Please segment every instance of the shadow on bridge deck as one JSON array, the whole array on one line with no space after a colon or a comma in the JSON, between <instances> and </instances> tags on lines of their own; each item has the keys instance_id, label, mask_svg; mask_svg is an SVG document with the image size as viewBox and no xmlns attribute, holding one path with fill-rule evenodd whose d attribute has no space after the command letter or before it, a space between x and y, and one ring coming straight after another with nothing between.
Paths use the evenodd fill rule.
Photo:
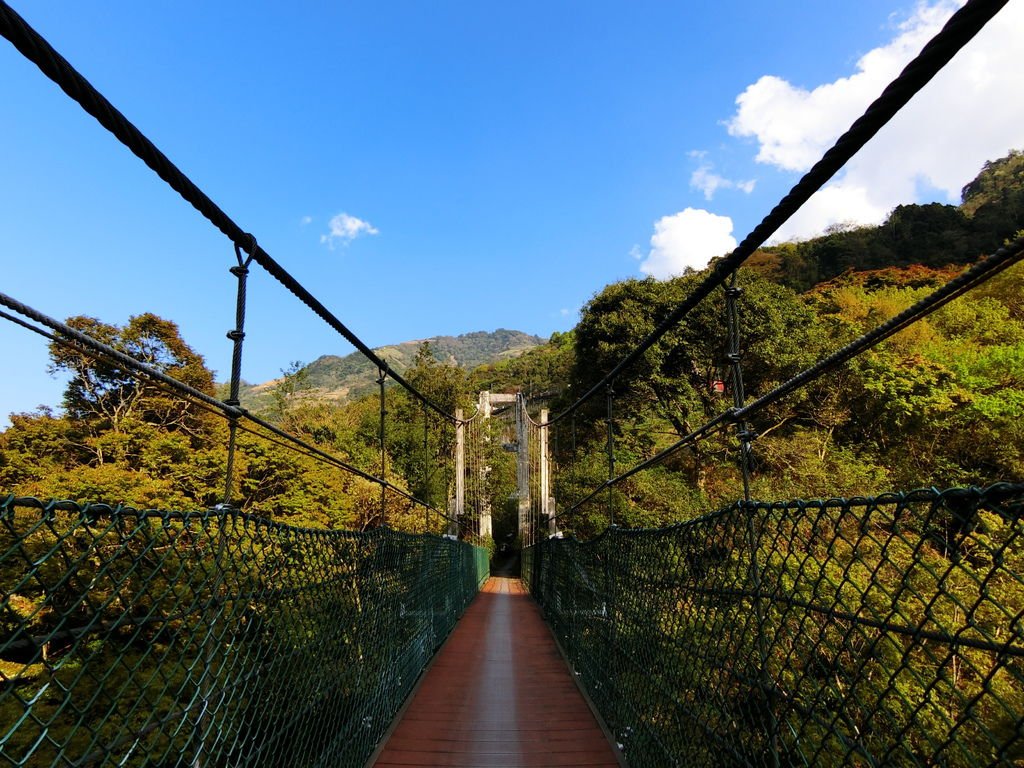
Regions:
<instances>
[{"instance_id":1,"label":"shadow on bridge deck","mask_svg":"<svg viewBox=\"0 0 1024 768\"><path fill-rule=\"evenodd\" d=\"M540 766L619 766L618 758L580 692L537 607L519 580L492 576L468 610L436 658L373 765L382 768L393 766L527 767Z\"/></svg>"}]
</instances>

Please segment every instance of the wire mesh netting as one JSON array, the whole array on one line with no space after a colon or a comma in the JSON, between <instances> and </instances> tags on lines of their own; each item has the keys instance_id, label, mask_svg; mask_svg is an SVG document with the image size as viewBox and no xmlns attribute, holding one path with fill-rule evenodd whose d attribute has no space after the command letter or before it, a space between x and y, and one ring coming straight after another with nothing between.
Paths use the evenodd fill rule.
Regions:
<instances>
[{"instance_id":1,"label":"wire mesh netting","mask_svg":"<svg viewBox=\"0 0 1024 768\"><path fill-rule=\"evenodd\" d=\"M578 673L633 766L802 765L930 765L959 766L1024 764L1024 485L997 484L984 489L925 490L867 498L738 504L702 518L660 530L610 530L586 544L572 539L543 541L524 558L524 573Z\"/></svg>"},{"instance_id":2,"label":"wire mesh netting","mask_svg":"<svg viewBox=\"0 0 1024 768\"><path fill-rule=\"evenodd\" d=\"M380 529L362 533L291 528L231 510L175 513L7 497L0 506L0 765L49 766L356 766L367 759L429 659L487 576L487 551L459 541Z\"/></svg>"}]
</instances>

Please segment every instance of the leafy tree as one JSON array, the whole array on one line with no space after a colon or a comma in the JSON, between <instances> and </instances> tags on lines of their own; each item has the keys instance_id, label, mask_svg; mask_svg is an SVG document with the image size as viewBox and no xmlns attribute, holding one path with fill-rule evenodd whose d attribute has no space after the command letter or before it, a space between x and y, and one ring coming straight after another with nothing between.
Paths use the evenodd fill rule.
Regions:
<instances>
[{"instance_id":1,"label":"leafy tree","mask_svg":"<svg viewBox=\"0 0 1024 768\"><path fill-rule=\"evenodd\" d=\"M987 161L978 176L962 188L961 196L962 208L967 215L975 217L981 208L988 205L999 204L1024 190L1024 153L1020 150L1012 150L1005 156L993 161Z\"/></svg>"},{"instance_id":2,"label":"leafy tree","mask_svg":"<svg viewBox=\"0 0 1024 768\"><path fill-rule=\"evenodd\" d=\"M1024 342L1024 324L1017 315L1017 290L1021 273L1019 266L980 291L961 297L927 319L893 337L848 365L837 380L820 384L817 392L832 392L833 401L842 398L842 407L829 433L840 444L863 455L873 454L873 463L887 468L896 485L979 483L1019 476L1022 469L1011 413L1019 415L1022 394L1021 347ZM909 283L901 286L895 278L875 289L872 278L841 282L817 292L811 299L828 334L838 341L866 331L921 298L930 288L913 287L924 278L920 269Z\"/></svg>"},{"instance_id":3,"label":"leafy tree","mask_svg":"<svg viewBox=\"0 0 1024 768\"><path fill-rule=\"evenodd\" d=\"M522 392L531 403L557 396L564 390L568 382L575 355L575 331L564 333L554 332L547 343L529 350L518 356L478 367L469 373L469 389L474 392L483 390L506 393Z\"/></svg>"},{"instance_id":4,"label":"leafy tree","mask_svg":"<svg viewBox=\"0 0 1024 768\"><path fill-rule=\"evenodd\" d=\"M454 478L455 427L403 390L391 389L389 393L387 409L389 416L386 428L386 444L393 466L416 496L440 509L446 509ZM437 361L430 342L423 342L418 349L413 364L403 375L409 383L447 413L454 413L457 408L463 408L465 417L471 416L473 411L466 385L466 374L457 366ZM372 434L376 436L376 425L374 421Z\"/></svg>"},{"instance_id":5,"label":"leafy tree","mask_svg":"<svg viewBox=\"0 0 1024 768\"><path fill-rule=\"evenodd\" d=\"M968 219L964 212L955 206L931 203L923 205L903 205L895 207L879 232L891 236L891 255L886 259L885 249L878 247L879 253L873 254L871 266L880 267L893 262L907 264L914 263L938 267L949 263L951 255L956 263L970 258L970 229Z\"/></svg>"},{"instance_id":6,"label":"leafy tree","mask_svg":"<svg viewBox=\"0 0 1024 768\"><path fill-rule=\"evenodd\" d=\"M77 347L54 341L50 346L50 373L70 373L63 400L66 415L82 430L84 437L95 453L95 462L102 463L110 458L124 459L134 451L132 434L150 427L181 432L198 443L208 435L211 423L207 414L192 403L167 392L154 383L135 377L114 362L99 360ZM213 378L203 361L181 338L176 324L148 312L131 318L123 328L84 315L67 319L68 325L204 393L213 394ZM100 437L108 433L117 437L106 441Z\"/></svg>"},{"instance_id":7,"label":"leafy tree","mask_svg":"<svg viewBox=\"0 0 1024 768\"><path fill-rule=\"evenodd\" d=\"M701 303L613 384L615 430L624 439L619 447L625 459L646 457L692 431L731 404L727 396L729 376L724 357L727 347L726 310L721 294ZM690 294L701 276L688 275L668 281L628 280L607 287L584 307L576 335L576 362L572 374L572 392L581 394L589 389ZM811 360L818 342L811 313L792 292L749 272L741 278L744 293L740 300L743 323L744 374L748 394L754 396L776 385ZM688 454L690 479L696 488L703 489L708 458L706 446L697 446ZM597 396L580 418L588 424L591 439L600 436L605 399Z\"/></svg>"},{"instance_id":8,"label":"leafy tree","mask_svg":"<svg viewBox=\"0 0 1024 768\"><path fill-rule=\"evenodd\" d=\"M310 388L309 375L307 368L301 361L296 360L291 362L287 368L281 370L282 376L275 384L271 392L274 404L274 413L278 420L283 420L296 398L303 392Z\"/></svg>"}]
</instances>

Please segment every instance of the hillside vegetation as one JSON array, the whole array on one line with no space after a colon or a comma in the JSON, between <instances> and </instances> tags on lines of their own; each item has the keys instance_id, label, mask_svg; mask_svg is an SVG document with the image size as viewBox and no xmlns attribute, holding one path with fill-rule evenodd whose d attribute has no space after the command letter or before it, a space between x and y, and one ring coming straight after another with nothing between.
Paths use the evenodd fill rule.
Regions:
<instances>
[{"instance_id":1,"label":"hillside vegetation","mask_svg":"<svg viewBox=\"0 0 1024 768\"><path fill-rule=\"evenodd\" d=\"M895 488L983 483L1024 477L1024 303L1018 266L765 413L756 421L754 491L761 498L864 494ZM1020 228L1024 219L1024 157L1017 152L987 165L966 188L962 206L900 206L883 227L834 232L814 240L767 249L740 274L743 363L748 397L756 397L829 352L905 308ZM220 419L138 383L118 370L54 346L51 366L72 375L61 409L15 415L0 439L0 487L15 493L170 508L202 508L222 501L227 431ZM556 412L590 387L689 292L699 273L666 280L628 280L608 285L585 305L578 327L535 347L538 339L514 331L436 338L382 349L389 362L443 407L473 413L478 390L521 392ZM720 293L703 303L614 383L615 465L621 470L654 454L731 404L723 358L726 341L724 304ZM282 426L367 472L379 473L379 404L370 367L353 357L324 357L249 392L248 398ZM362 527L380 522L378 487L242 432L234 502L247 511L306 526ZM619 485L613 498L619 524L658 525L699 515L739 496L736 438L720 434ZM386 478L444 510L453 484L453 429L436 421L404 392L390 387L386 404ZM607 478L605 403L602 395L552 430L557 503L569 506ZM72 318L72 324L209 392L215 391L209 371L169 321L143 314L121 328L88 318ZM490 496L496 516L511 515L508 455L495 454ZM607 522L607 497L586 506L564 524L585 536L598 532ZM422 530L425 517L396 496L388 499L387 516L391 525Z\"/></svg>"},{"instance_id":2,"label":"hillside vegetation","mask_svg":"<svg viewBox=\"0 0 1024 768\"><path fill-rule=\"evenodd\" d=\"M778 245L761 249L748 263L777 281L797 290L805 290L847 271L916 265L935 267L966 264L992 252L1024 227L1024 152L1012 151L1005 157L985 164L980 174L962 189L962 204L955 206L936 203L896 206L884 223L876 227L835 226L823 236L802 242Z\"/></svg>"}]
</instances>

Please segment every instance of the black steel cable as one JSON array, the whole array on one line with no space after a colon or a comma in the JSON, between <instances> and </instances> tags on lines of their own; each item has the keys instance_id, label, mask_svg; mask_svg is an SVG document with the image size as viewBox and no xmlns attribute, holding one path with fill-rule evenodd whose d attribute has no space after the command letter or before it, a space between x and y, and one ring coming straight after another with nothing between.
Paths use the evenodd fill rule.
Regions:
<instances>
[{"instance_id":1,"label":"black steel cable","mask_svg":"<svg viewBox=\"0 0 1024 768\"><path fill-rule=\"evenodd\" d=\"M948 21L941 31L932 38L921 51L885 89L882 93L790 191L730 254L716 261L705 278L661 323L612 369L572 404L547 422L554 423L574 412L631 365L715 289L719 286L816 192L900 111L1009 0L969 0Z\"/></svg>"},{"instance_id":2,"label":"black steel cable","mask_svg":"<svg viewBox=\"0 0 1024 768\"><path fill-rule=\"evenodd\" d=\"M101 94L37 32L5 2L0 0L0 34L7 39L29 60L140 159L239 248L247 253L302 302L372 362L411 394L447 420L454 421L455 417L445 411L390 368L388 364L347 327L259 245L251 234L245 232L175 165L135 126Z\"/></svg>"},{"instance_id":3,"label":"black steel cable","mask_svg":"<svg viewBox=\"0 0 1024 768\"><path fill-rule=\"evenodd\" d=\"M98 350L84 349L72 340L49 332L35 326L13 315L0 311L0 317L35 333L55 343L75 348L88 354L95 359L116 364L121 364L115 357L102 354ZM342 461L327 454L317 455L308 451L292 442L275 438L240 424L236 424L237 428L245 432L297 453L348 471L354 469ZM177 387L172 387L158 380L154 381L149 380L147 375L135 370L128 369L128 373L140 380L145 380L158 389L181 398L207 413L221 417L225 416L223 408L216 408L202 401L191 398L190 394L184 393Z\"/></svg>"},{"instance_id":4,"label":"black steel cable","mask_svg":"<svg viewBox=\"0 0 1024 768\"><path fill-rule=\"evenodd\" d=\"M10 322L52 341L57 340L54 335L42 329L35 326L16 316L0 310L0 318L4 319Z\"/></svg>"},{"instance_id":5,"label":"black steel cable","mask_svg":"<svg viewBox=\"0 0 1024 768\"><path fill-rule=\"evenodd\" d=\"M359 476L381 486L384 491L392 491L414 504L422 506L427 510L435 512L445 519L451 522L459 522L428 503L422 501L390 483L381 484L377 478L367 473L363 473L342 460L332 456L313 447L307 448L304 442L298 442L294 439L277 439L243 425L239 424L238 429L305 456L331 465ZM253 420L261 426L267 426L262 421Z\"/></svg>"},{"instance_id":6,"label":"black steel cable","mask_svg":"<svg viewBox=\"0 0 1024 768\"><path fill-rule=\"evenodd\" d=\"M375 483L380 482L371 475L367 475L338 458L324 452L316 453L307 449L300 439L286 440L273 437L238 423L237 428L245 432L302 455L359 475ZM48 332L5 312L0 311L0 318L6 319L38 334L55 343L75 348L88 354L95 359L120 365L124 363L112 355L107 355L95 349L84 349L73 340ZM191 393L183 392L180 387L169 385L159 380L149 381L149 373L137 370L127 369L128 373L140 380L145 380L162 391L180 397L203 411L221 417L225 416L224 407L218 408L203 401L192 398ZM249 419L263 427L264 423L255 416Z\"/></svg>"},{"instance_id":7,"label":"black steel cable","mask_svg":"<svg viewBox=\"0 0 1024 768\"><path fill-rule=\"evenodd\" d=\"M244 419L253 423L328 463L391 491L415 503L426 507L450 520L448 516L428 503L417 498L382 478L377 477L333 456L239 407L223 402L160 371L30 307L0 292L0 304L53 330L57 334L51 334L0 311L0 317L10 320L58 343L71 344L93 356L114 362L129 372L143 376L155 383L229 418Z\"/></svg>"}]
</instances>

